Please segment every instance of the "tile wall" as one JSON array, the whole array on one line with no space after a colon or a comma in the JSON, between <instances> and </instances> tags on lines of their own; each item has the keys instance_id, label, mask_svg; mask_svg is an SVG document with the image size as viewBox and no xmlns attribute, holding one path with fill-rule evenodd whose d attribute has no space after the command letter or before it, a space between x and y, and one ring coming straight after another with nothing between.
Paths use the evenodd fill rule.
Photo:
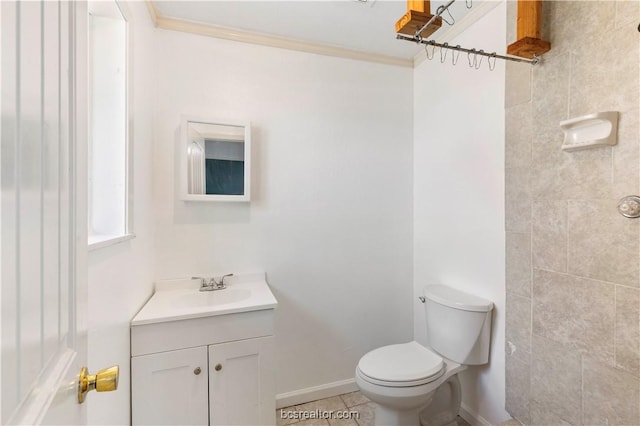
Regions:
<instances>
[{"instance_id":1,"label":"tile wall","mask_svg":"<svg viewBox=\"0 0 640 426\"><path fill-rule=\"evenodd\" d=\"M506 407L510 414L525 424L539 425L620 424L640 424L640 220L625 219L616 210L618 200L624 196L640 193L640 32L640 1L544 1L543 37L552 43L552 50L544 55L542 63L532 67L526 64L508 63L506 74L506 361ZM568 153L561 150L563 136L559 121L593 112L609 110L620 111L618 142L617 146ZM515 40L516 2L508 2L508 44Z\"/></svg>"}]
</instances>

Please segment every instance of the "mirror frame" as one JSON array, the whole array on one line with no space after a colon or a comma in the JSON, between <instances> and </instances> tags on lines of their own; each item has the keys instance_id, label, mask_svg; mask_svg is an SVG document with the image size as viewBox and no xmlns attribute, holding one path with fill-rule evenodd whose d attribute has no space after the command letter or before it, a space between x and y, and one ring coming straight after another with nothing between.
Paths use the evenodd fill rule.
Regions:
<instances>
[{"instance_id":1,"label":"mirror frame","mask_svg":"<svg viewBox=\"0 0 640 426\"><path fill-rule=\"evenodd\" d=\"M181 127L181 136L179 140L179 162L178 173L180 198L184 201L227 202L246 202L250 201L251 165L251 127L249 121L239 122L217 121L195 116L182 116ZM188 130L188 126L189 122L204 124L228 126L244 127L244 188L243 195L201 194L192 194L188 193L188 166L187 149L189 145Z\"/></svg>"}]
</instances>

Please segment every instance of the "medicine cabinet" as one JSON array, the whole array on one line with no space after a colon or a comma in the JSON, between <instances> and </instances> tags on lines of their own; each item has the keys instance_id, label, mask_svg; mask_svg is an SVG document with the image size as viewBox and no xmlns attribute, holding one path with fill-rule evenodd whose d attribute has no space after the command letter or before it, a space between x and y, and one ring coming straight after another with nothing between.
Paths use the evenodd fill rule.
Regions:
<instances>
[{"instance_id":1,"label":"medicine cabinet","mask_svg":"<svg viewBox=\"0 0 640 426\"><path fill-rule=\"evenodd\" d=\"M189 201L214 201L245 202L250 201L251 151L251 129L249 123L231 123L186 116L182 119L179 155L180 166L178 170L180 182L180 195L182 200Z\"/></svg>"}]
</instances>

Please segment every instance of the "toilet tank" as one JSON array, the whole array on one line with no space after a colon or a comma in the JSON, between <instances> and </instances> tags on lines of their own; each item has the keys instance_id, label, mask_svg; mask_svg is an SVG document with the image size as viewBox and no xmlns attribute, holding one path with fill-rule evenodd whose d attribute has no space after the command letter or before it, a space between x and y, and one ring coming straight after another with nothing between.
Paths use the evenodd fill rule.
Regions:
<instances>
[{"instance_id":1,"label":"toilet tank","mask_svg":"<svg viewBox=\"0 0 640 426\"><path fill-rule=\"evenodd\" d=\"M446 358L461 364L470 365L487 364L489 355L491 322L493 303L485 299L442 285L431 285L424 288L426 319L429 346Z\"/></svg>"}]
</instances>

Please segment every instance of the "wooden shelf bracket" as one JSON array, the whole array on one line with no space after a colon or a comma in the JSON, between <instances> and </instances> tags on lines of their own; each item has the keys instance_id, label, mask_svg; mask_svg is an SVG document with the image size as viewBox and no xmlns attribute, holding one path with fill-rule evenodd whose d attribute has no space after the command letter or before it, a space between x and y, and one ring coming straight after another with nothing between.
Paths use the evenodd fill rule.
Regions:
<instances>
[{"instance_id":1,"label":"wooden shelf bracket","mask_svg":"<svg viewBox=\"0 0 640 426\"><path fill-rule=\"evenodd\" d=\"M414 34L435 16L430 13L430 0L407 0L407 12L396 22L395 27L396 33L404 34L414 36ZM420 36L425 38L431 35L441 27L442 22L442 18L437 17L428 27L423 30Z\"/></svg>"},{"instance_id":2,"label":"wooden shelf bracket","mask_svg":"<svg viewBox=\"0 0 640 426\"><path fill-rule=\"evenodd\" d=\"M518 0L517 5L517 41L511 44L507 48L507 53L516 56L531 59L549 51L552 48L550 42L541 39L542 7L542 0Z\"/></svg>"}]
</instances>

